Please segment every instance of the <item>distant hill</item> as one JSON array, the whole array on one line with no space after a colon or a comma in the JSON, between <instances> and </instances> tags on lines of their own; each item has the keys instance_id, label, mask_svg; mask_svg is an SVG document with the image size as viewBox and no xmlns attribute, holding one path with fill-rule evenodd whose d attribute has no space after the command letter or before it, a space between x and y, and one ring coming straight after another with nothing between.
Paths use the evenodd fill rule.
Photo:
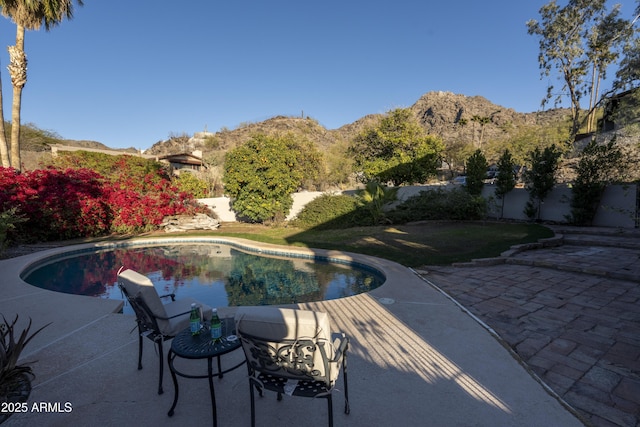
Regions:
<instances>
[{"instance_id":1,"label":"distant hill","mask_svg":"<svg viewBox=\"0 0 640 427\"><path fill-rule=\"evenodd\" d=\"M540 126L551 123L558 123L568 116L568 110L554 110L532 113L519 113L512 109L497 105L480 96L469 97L447 92L429 92L418 99L411 109L430 134L441 136L445 142L453 138L470 137L470 132L474 133L473 138L480 138L480 131L485 140L508 137L526 126ZM146 153L158 155L162 155L199 150L206 154L212 151L228 151L243 143L256 133L275 134L292 133L316 143L320 150L325 150L340 141L348 142L364 128L372 125L381 118L381 114L371 114L363 117L350 124L331 130L326 129L314 119L288 116L277 116L261 122L245 124L233 130L224 130L214 133L198 133L188 140L174 138L154 144ZM473 121L473 117L482 118L487 122L481 125ZM466 126L460 125L466 121Z\"/></svg>"},{"instance_id":2,"label":"distant hill","mask_svg":"<svg viewBox=\"0 0 640 427\"><path fill-rule=\"evenodd\" d=\"M558 109L529 113L520 113L510 108L499 106L480 96L470 97L449 92L428 92L418 99L411 109L428 132L442 137L445 142L460 137L463 133L468 138L479 138L481 132L484 141L500 139L510 136L524 127L546 126L552 124L559 124L569 116L569 109Z\"/></svg>"}]
</instances>

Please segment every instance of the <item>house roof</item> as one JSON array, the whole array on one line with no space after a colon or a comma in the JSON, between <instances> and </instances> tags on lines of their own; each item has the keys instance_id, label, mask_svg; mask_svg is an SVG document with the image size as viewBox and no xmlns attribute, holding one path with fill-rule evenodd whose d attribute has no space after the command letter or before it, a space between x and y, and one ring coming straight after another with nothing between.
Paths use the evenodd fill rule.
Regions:
<instances>
[{"instance_id":1,"label":"house roof","mask_svg":"<svg viewBox=\"0 0 640 427\"><path fill-rule=\"evenodd\" d=\"M158 157L158 159L167 161L171 163L175 163L197 165L204 165L202 158L197 156L190 153L179 153L177 154L172 154Z\"/></svg>"}]
</instances>

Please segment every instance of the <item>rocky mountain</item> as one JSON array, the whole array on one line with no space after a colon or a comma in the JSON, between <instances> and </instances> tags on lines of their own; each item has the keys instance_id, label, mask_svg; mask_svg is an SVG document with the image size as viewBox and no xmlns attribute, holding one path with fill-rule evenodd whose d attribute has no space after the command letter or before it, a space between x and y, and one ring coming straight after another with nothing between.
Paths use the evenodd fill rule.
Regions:
<instances>
[{"instance_id":1,"label":"rocky mountain","mask_svg":"<svg viewBox=\"0 0 640 427\"><path fill-rule=\"evenodd\" d=\"M411 109L429 133L442 137L445 143L459 138L491 140L507 138L527 126L534 126L560 122L568 115L568 110L555 110L533 113L519 113L512 109L497 105L480 96L471 97L447 92L429 92L418 99ZM156 143L146 153L161 155L201 150L205 155L213 151L225 152L241 144L256 133L273 134L292 133L316 143L322 151L339 142L348 142L366 127L373 125L382 115L372 114L337 129L327 130L314 119L306 117L277 116L261 122L245 124L233 130L225 129L215 133L198 133L190 138L178 137Z\"/></svg>"},{"instance_id":2,"label":"rocky mountain","mask_svg":"<svg viewBox=\"0 0 640 427\"><path fill-rule=\"evenodd\" d=\"M411 109L428 132L442 137L445 142L464 136L476 140L481 137L485 141L507 138L525 126L543 126L555 123L560 123L567 118L569 113L567 109L557 109L540 112L526 113L520 113L510 108L499 106L480 96L470 97L463 95L440 91L427 93L418 99Z\"/></svg>"}]
</instances>

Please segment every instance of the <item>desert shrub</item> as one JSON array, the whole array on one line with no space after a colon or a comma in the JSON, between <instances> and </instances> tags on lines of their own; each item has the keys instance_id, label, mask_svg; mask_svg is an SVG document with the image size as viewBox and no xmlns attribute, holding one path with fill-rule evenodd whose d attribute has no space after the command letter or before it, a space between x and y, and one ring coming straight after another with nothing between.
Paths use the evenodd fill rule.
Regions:
<instances>
[{"instance_id":1,"label":"desert shrub","mask_svg":"<svg viewBox=\"0 0 640 427\"><path fill-rule=\"evenodd\" d=\"M346 228L361 225L371 225L372 221L370 213L364 209L358 199L354 197L346 195L339 195L323 194L308 203L291 223L292 225L303 228L317 228L321 229Z\"/></svg>"},{"instance_id":2,"label":"desert shrub","mask_svg":"<svg viewBox=\"0 0 640 427\"><path fill-rule=\"evenodd\" d=\"M475 220L485 218L487 210L487 203L485 199L480 196L473 196L463 189L456 188L451 190L436 189L421 191L418 195L411 197L387 214L389 219L395 223L403 223L422 220Z\"/></svg>"}]
</instances>

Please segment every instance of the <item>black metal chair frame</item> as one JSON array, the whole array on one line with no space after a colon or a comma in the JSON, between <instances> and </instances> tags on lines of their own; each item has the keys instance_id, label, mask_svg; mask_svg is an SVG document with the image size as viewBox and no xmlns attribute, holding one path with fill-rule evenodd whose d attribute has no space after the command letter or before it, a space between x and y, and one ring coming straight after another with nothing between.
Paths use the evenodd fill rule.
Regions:
<instances>
[{"instance_id":1,"label":"black metal chair frame","mask_svg":"<svg viewBox=\"0 0 640 427\"><path fill-rule=\"evenodd\" d=\"M275 341L263 339L239 332L240 339L250 344L252 357L258 361L247 358L250 384L251 420L251 426L255 427L255 407L254 386L262 398L264 389L276 392L278 401L282 400L282 395L286 393L285 386L289 379L298 381L294 390L288 392L293 396L321 398L326 398L328 402L328 410L329 426L333 427L333 411L332 394L335 384L331 384L329 364L342 359L342 367L345 401L345 414L350 414L350 407L348 397L347 362L348 338L342 334L340 347L336 351L333 359L329 359L325 347L325 343L310 339L300 339L294 340L286 339ZM316 351L320 352L324 365L322 370L314 369L313 362L313 355ZM277 348L271 344L277 343Z\"/></svg>"},{"instance_id":2,"label":"black metal chair frame","mask_svg":"<svg viewBox=\"0 0 640 427\"><path fill-rule=\"evenodd\" d=\"M159 356L159 371L158 394L163 394L163 389L162 384L163 380L164 358L163 341L174 338L174 335L166 335L161 332L157 320L167 320L190 313L189 312L181 313L168 317L155 316L151 311L145 301L139 294L131 297L122 284L118 283L120 289L134 311L136 316L136 320L138 331L139 344L138 365L138 370L142 370L143 337L146 337L155 343ZM161 298L166 298L170 297L172 301L175 301L175 294L170 294L159 296Z\"/></svg>"}]
</instances>

